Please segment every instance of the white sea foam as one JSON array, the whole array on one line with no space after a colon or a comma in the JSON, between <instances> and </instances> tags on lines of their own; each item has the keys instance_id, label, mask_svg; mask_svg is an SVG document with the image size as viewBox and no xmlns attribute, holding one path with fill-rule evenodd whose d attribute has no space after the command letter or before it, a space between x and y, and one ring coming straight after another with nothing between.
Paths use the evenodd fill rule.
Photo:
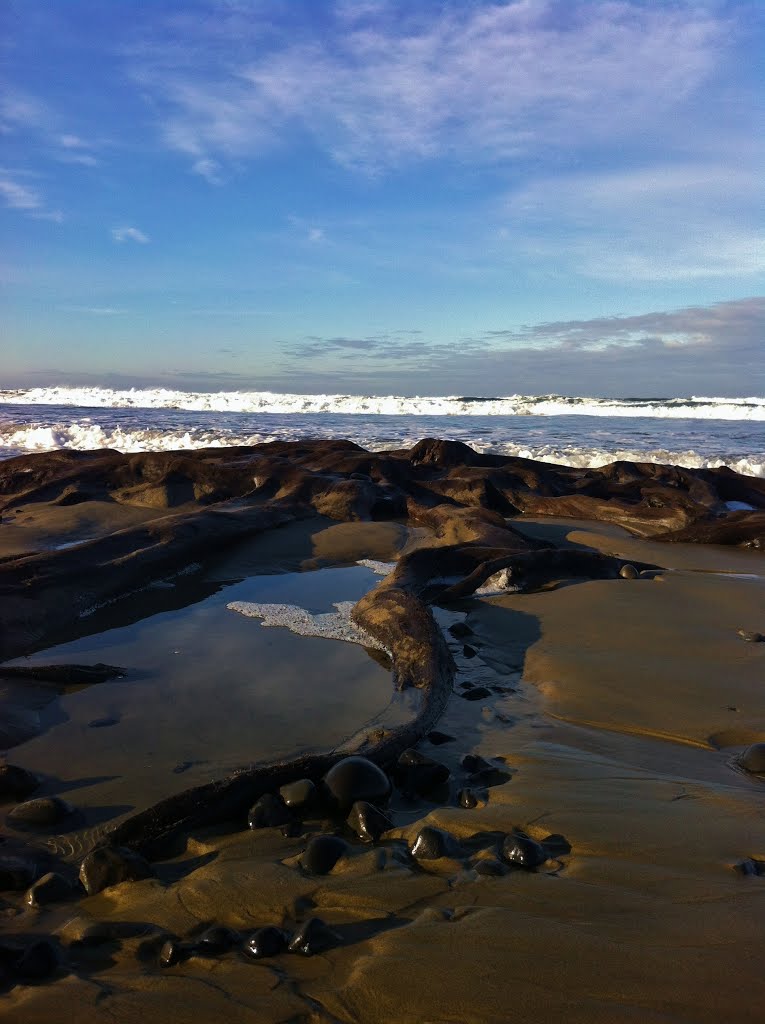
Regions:
<instances>
[{"instance_id":1,"label":"white sea foam","mask_svg":"<svg viewBox=\"0 0 765 1024\"><path fill-rule=\"evenodd\" d=\"M765 398L753 396L732 398L697 396L687 397L615 399L552 395L539 396L513 395L500 397L460 396L377 396L330 394L300 394L238 391L212 392L190 392L160 388L118 390L100 387L54 386L0 391L0 403L14 404L76 406L88 408L139 409L176 409L201 412L231 413L392 415L401 416L514 416L519 415L550 416L573 415L745 420L765 421Z\"/></svg>"},{"instance_id":2,"label":"white sea foam","mask_svg":"<svg viewBox=\"0 0 765 1024\"><path fill-rule=\"evenodd\" d=\"M238 601L228 603L227 608L246 616L261 619L264 626L282 626L299 635L340 640L382 650L390 653L383 645L353 622L350 615L354 602L338 602L334 604L335 612L320 613L314 614L301 607L285 604L273 604Z\"/></svg>"}]
</instances>

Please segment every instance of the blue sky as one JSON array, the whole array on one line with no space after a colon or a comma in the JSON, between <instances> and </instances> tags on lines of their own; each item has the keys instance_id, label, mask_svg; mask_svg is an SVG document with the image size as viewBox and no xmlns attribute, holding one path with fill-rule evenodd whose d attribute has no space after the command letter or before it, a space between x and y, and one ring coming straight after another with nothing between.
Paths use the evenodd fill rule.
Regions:
<instances>
[{"instance_id":1,"label":"blue sky","mask_svg":"<svg viewBox=\"0 0 765 1024\"><path fill-rule=\"evenodd\" d=\"M397 2L393 0L153 0L0 0L0 197L2 320L0 387L70 383L226 389L423 394L765 394L762 82L756 70L763 47L765 4L756 2L577 0Z\"/></svg>"}]
</instances>

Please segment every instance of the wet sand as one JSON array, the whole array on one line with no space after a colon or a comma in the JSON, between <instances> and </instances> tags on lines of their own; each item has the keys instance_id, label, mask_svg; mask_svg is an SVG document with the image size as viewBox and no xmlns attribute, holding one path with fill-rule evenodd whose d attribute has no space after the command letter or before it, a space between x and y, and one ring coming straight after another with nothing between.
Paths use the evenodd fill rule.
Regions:
<instances>
[{"instance_id":1,"label":"wet sand","mask_svg":"<svg viewBox=\"0 0 765 1024\"><path fill-rule=\"evenodd\" d=\"M748 743L765 739L765 643L744 643L736 629L765 630L765 566L760 552L636 540L617 527L522 517L512 524L528 533L667 567L642 578L574 582L535 593L472 598L436 612L458 666L454 694L438 727L454 741L420 748L452 769L448 790L432 800L394 797L395 828L375 850L358 845L325 877L309 877L294 865L308 835L327 826L309 819L304 836L285 837L277 829L211 828L190 833L176 856L156 865L158 878L114 886L96 896L24 911L8 893L3 901L3 931L58 935L67 967L54 982L12 987L0 1004L11 1020L47 1023L65 1012L80 1021L252 1022L312 1021L495 1024L514 1021L681 1022L760 1021L765 997L761 960L765 930L765 877L744 877L734 866L747 857L765 858L765 779L736 770L734 759ZM206 572L210 583L254 573L264 601L264 570L305 570L304 605L318 611L339 597L314 569L369 558L390 559L418 538L392 523L349 523L320 530L302 523L246 545ZM243 931L265 924L292 926L311 912L322 916L342 938L335 949L307 959L292 954L252 963L236 952L213 957L194 956L164 971L156 965L156 929L187 938L213 922ZM109 734L121 727L88 730L82 725L91 711L109 711L107 687L142 686L154 720L162 714L159 690L150 699L148 679L104 684L57 701L70 719L9 752L8 761L63 777L67 744L56 740L57 730L78 729L86 745L72 762L69 777L91 776L88 801L118 804L108 778ZM490 844L487 837L519 827L538 840L561 832L572 850L534 872L480 875L472 862L447 857L417 865L395 856L425 823L446 829L473 851ZM266 664L290 706L298 700L287 688L315 662L324 674L345 672L356 658L376 675L386 673L358 647L300 637L227 614L226 651L234 631L243 633L236 659L265 659L264 634L278 655ZM456 807L456 791L473 783L460 763L465 754L481 754L509 778L485 790L475 809ZM188 717L181 713L185 736L174 731L172 714L160 718L165 783L175 759L187 761ZM348 719L326 717L318 741L375 712L373 703L347 705ZM153 795L157 777L125 771L136 801ZM111 927L99 946L72 944L88 921ZM136 624L113 655L124 657L148 625ZM490 694L479 701L462 700L463 683L486 686ZM457 641L447 629L462 622L473 632ZM78 639L72 649L94 658L96 647ZM160 632L143 653L153 658L161 648ZM306 642L335 654L306 653ZM297 747L306 742L295 714Z\"/></svg>"}]
</instances>

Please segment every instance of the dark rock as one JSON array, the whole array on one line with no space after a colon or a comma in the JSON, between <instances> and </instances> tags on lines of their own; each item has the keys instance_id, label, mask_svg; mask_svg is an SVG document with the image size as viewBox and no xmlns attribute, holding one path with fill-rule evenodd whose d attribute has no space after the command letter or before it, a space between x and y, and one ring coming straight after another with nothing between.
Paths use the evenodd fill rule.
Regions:
<instances>
[{"instance_id":1,"label":"dark rock","mask_svg":"<svg viewBox=\"0 0 765 1024\"><path fill-rule=\"evenodd\" d=\"M457 795L458 805L466 809L474 809L478 804L478 799L472 789L468 788L462 788Z\"/></svg>"},{"instance_id":2,"label":"dark rock","mask_svg":"<svg viewBox=\"0 0 765 1024\"><path fill-rule=\"evenodd\" d=\"M495 766L491 764L488 760L479 755L473 754L466 754L461 761L461 767L470 774L473 774L489 770L493 770Z\"/></svg>"},{"instance_id":3,"label":"dark rock","mask_svg":"<svg viewBox=\"0 0 765 1024\"><path fill-rule=\"evenodd\" d=\"M280 828L280 834L287 838L294 838L301 835L304 830L304 826L298 819L294 819Z\"/></svg>"},{"instance_id":4,"label":"dark rock","mask_svg":"<svg viewBox=\"0 0 765 1024\"><path fill-rule=\"evenodd\" d=\"M228 951L241 940L238 933L224 926L212 926L203 932L195 941L195 951L209 955L214 955Z\"/></svg>"},{"instance_id":5,"label":"dark rock","mask_svg":"<svg viewBox=\"0 0 765 1024\"><path fill-rule=\"evenodd\" d=\"M459 849L457 841L450 833L433 826L425 826L418 833L411 847L410 853L418 860L426 859L427 860L456 855Z\"/></svg>"},{"instance_id":6,"label":"dark rock","mask_svg":"<svg viewBox=\"0 0 765 1024\"><path fill-rule=\"evenodd\" d=\"M520 867L527 870L533 870L545 863L548 859L548 854L542 845L527 836L519 834L508 834L502 842L501 855L504 861L514 867Z\"/></svg>"},{"instance_id":7,"label":"dark rock","mask_svg":"<svg viewBox=\"0 0 765 1024\"><path fill-rule=\"evenodd\" d=\"M288 935L281 929L274 926L269 926L256 929L246 940L243 947L243 952L248 956L254 959L258 959L275 956L285 952L288 946Z\"/></svg>"},{"instance_id":8,"label":"dark rock","mask_svg":"<svg viewBox=\"0 0 765 1024\"><path fill-rule=\"evenodd\" d=\"M311 956L325 951L338 944L342 940L322 919L314 917L307 920L294 935L288 946L290 952L306 956Z\"/></svg>"},{"instance_id":9,"label":"dark rock","mask_svg":"<svg viewBox=\"0 0 765 1024\"><path fill-rule=\"evenodd\" d=\"M740 760L741 766L747 771L753 773L765 773L765 742L761 742L750 745L741 755Z\"/></svg>"},{"instance_id":10,"label":"dark rock","mask_svg":"<svg viewBox=\"0 0 765 1024\"><path fill-rule=\"evenodd\" d=\"M408 793L412 793L421 796L427 796L448 780L450 773L448 767L413 748L404 751L399 758L394 771L394 778L401 789Z\"/></svg>"},{"instance_id":11,"label":"dark rock","mask_svg":"<svg viewBox=\"0 0 765 1024\"><path fill-rule=\"evenodd\" d=\"M88 722L88 727L93 728L101 728L110 727L119 724L119 718L108 716L105 717L94 719Z\"/></svg>"},{"instance_id":12,"label":"dark rock","mask_svg":"<svg viewBox=\"0 0 765 1024\"><path fill-rule=\"evenodd\" d=\"M565 856L571 853L571 846L564 836L558 833L549 835L540 843L547 852L549 857L558 857Z\"/></svg>"},{"instance_id":13,"label":"dark rock","mask_svg":"<svg viewBox=\"0 0 765 1024\"><path fill-rule=\"evenodd\" d=\"M473 868L479 875L495 877L505 875L506 869L497 858L481 858L474 863Z\"/></svg>"},{"instance_id":14,"label":"dark rock","mask_svg":"<svg viewBox=\"0 0 765 1024\"><path fill-rule=\"evenodd\" d=\"M392 828L393 824L386 814L377 807L366 801L357 801L353 806L346 822L361 840L368 843L376 843L382 834Z\"/></svg>"},{"instance_id":15,"label":"dark rock","mask_svg":"<svg viewBox=\"0 0 765 1024\"><path fill-rule=\"evenodd\" d=\"M349 845L341 837L332 835L319 835L312 838L300 858L301 867L308 873L312 875L324 875L329 873L334 867L338 860L350 850Z\"/></svg>"},{"instance_id":16,"label":"dark rock","mask_svg":"<svg viewBox=\"0 0 765 1024\"><path fill-rule=\"evenodd\" d=\"M765 861L754 858L746 858L734 866L736 871L745 876L756 877L765 875Z\"/></svg>"},{"instance_id":17,"label":"dark rock","mask_svg":"<svg viewBox=\"0 0 765 1024\"><path fill-rule=\"evenodd\" d=\"M473 630L464 622L456 622L448 627L448 632L456 639L464 639L465 637L473 635Z\"/></svg>"},{"instance_id":18,"label":"dark rock","mask_svg":"<svg viewBox=\"0 0 765 1024\"><path fill-rule=\"evenodd\" d=\"M432 730L427 736L428 740L435 745L442 745L456 740L456 737L444 733L437 730Z\"/></svg>"},{"instance_id":19,"label":"dark rock","mask_svg":"<svg viewBox=\"0 0 765 1024\"><path fill-rule=\"evenodd\" d=\"M163 968L168 968L179 964L186 954L186 947L182 943L175 939L166 939L160 948L158 957L159 965Z\"/></svg>"},{"instance_id":20,"label":"dark rock","mask_svg":"<svg viewBox=\"0 0 765 1024\"><path fill-rule=\"evenodd\" d=\"M460 695L465 699L469 701L474 701L487 698L491 696L490 690L483 686L477 686Z\"/></svg>"},{"instance_id":21,"label":"dark rock","mask_svg":"<svg viewBox=\"0 0 765 1024\"><path fill-rule=\"evenodd\" d=\"M25 898L26 903L33 907L37 907L47 904L67 899L73 895L73 888L69 881L60 874L49 872L33 883L27 892Z\"/></svg>"},{"instance_id":22,"label":"dark rock","mask_svg":"<svg viewBox=\"0 0 765 1024\"><path fill-rule=\"evenodd\" d=\"M17 827L44 828L60 823L75 811L71 804L56 796L37 798L20 804L13 808L7 815L7 820Z\"/></svg>"},{"instance_id":23,"label":"dark rock","mask_svg":"<svg viewBox=\"0 0 765 1024\"><path fill-rule=\"evenodd\" d=\"M477 650L473 647L469 645L465 644L462 651L464 657L468 659L474 658L478 654Z\"/></svg>"},{"instance_id":24,"label":"dark rock","mask_svg":"<svg viewBox=\"0 0 765 1024\"><path fill-rule=\"evenodd\" d=\"M93 851L84 858L80 867L79 878L88 895L93 895L109 887L127 881L136 881L152 877L154 873L150 865L143 857L129 849L122 847L105 847Z\"/></svg>"},{"instance_id":25,"label":"dark rock","mask_svg":"<svg viewBox=\"0 0 765 1024\"><path fill-rule=\"evenodd\" d=\"M58 967L58 955L52 942L43 939L34 942L22 950L19 956L11 965L11 973L21 981L39 981L47 978L54 974Z\"/></svg>"},{"instance_id":26,"label":"dark rock","mask_svg":"<svg viewBox=\"0 0 765 1024\"><path fill-rule=\"evenodd\" d=\"M639 578L640 574L634 566L630 564L624 564L619 571L619 577L630 580L634 580Z\"/></svg>"},{"instance_id":27,"label":"dark rock","mask_svg":"<svg viewBox=\"0 0 765 1024\"><path fill-rule=\"evenodd\" d=\"M294 811L301 811L309 809L315 805L317 794L316 786L312 780L305 778L280 787L279 793L287 807Z\"/></svg>"},{"instance_id":28,"label":"dark rock","mask_svg":"<svg viewBox=\"0 0 765 1024\"><path fill-rule=\"evenodd\" d=\"M759 632L740 629L736 631L740 638L747 642L751 642L756 643L761 642L765 642L765 634Z\"/></svg>"},{"instance_id":29,"label":"dark rock","mask_svg":"<svg viewBox=\"0 0 765 1024\"><path fill-rule=\"evenodd\" d=\"M248 828L255 829L270 827L275 827L288 824L292 819L292 813L287 807L281 795L272 793L266 793L257 800L248 813Z\"/></svg>"},{"instance_id":30,"label":"dark rock","mask_svg":"<svg viewBox=\"0 0 765 1024\"><path fill-rule=\"evenodd\" d=\"M355 802L359 800L368 801L376 804L386 802L390 794L390 783L384 772L373 762L361 756L351 756L341 760L331 768L324 778L324 785L332 803L342 811L347 813Z\"/></svg>"},{"instance_id":31,"label":"dark rock","mask_svg":"<svg viewBox=\"0 0 765 1024\"><path fill-rule=\"evenodd\" d=\"M5 764L0 767L0 800L17 799L24 799L38 788L39 782L36 776L22 767Z\"/></svg>"},{"instance_id":32,"label":"dark rock","mask_svg":"<svg viewBox=\"0 0 765 1024\"><path fill-rule=\"evenodd\" d=\"M0 891L19 891L27 889L35 880L39 872L35 863L19 857L3 856L0 860Z\"/></svg>"}]
</instances>

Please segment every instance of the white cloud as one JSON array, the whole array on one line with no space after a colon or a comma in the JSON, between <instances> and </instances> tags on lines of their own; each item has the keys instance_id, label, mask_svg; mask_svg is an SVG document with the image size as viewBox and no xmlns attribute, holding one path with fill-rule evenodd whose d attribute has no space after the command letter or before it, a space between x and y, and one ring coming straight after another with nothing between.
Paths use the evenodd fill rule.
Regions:
<instances>
[{"instance_id":1,"label":"white cloud","mask_svg":"<svg viewBox=\"0 0 765 1024\"><path fill-rule=\"evenodd\" d=\"M112 229L112 236L115 241L120 244L128 241L132 241L141 244L146 244L151 240L148 236L138 228L130 226L123 226Z\"/></svg>"},{"instance_id":2,"label":"white cloud","mask_svg":"<svg viewBox=\"0 0 765 1024\"><path fill-rule=\"evenodd\" d=\"M21 211L37 219L49 220L59 224L64 221L64 214L59 210L52 210L47 207L45 200L39 191L8 176L1 176L0 181L0 195L9 208Z\"/></svg>"},{"instance_id":3,"label":"white cloud","mask_svg":"<svg viewBox=\"0 0 765 1024\"><path fill-rule=\"evenodd\" d=\"M289 141L294 130L310 136L339 163L373 172L414 160L450 154L470 160L499 161L546 147L633 138L636 131L672 132L673 112L706 81L726 44L728 26L705 6L691 3L648 5L598 0L564 7L549 0L485 4L446 3L426 10L418 5L364 4L353 18L353 5L340 4L335 22L323 33L300 38L300 24L290 23L291 34L257 40L255 59L245 60L239 38L221 41L219 24L215 48L201 49L199 28L187 21L164 50L155 46L142 52L134 72L159 112L165 144L197 160L236 160Z\"/></svg>"}]
</instances>

